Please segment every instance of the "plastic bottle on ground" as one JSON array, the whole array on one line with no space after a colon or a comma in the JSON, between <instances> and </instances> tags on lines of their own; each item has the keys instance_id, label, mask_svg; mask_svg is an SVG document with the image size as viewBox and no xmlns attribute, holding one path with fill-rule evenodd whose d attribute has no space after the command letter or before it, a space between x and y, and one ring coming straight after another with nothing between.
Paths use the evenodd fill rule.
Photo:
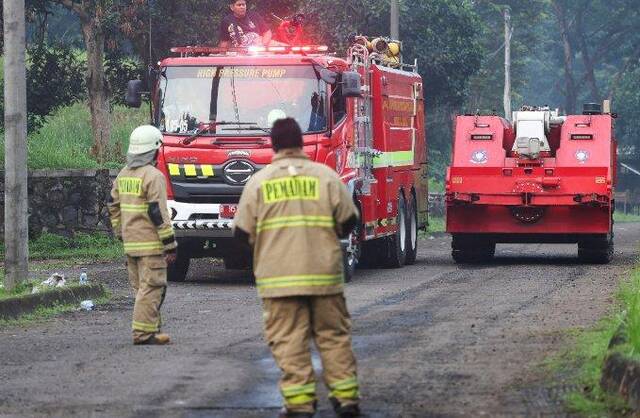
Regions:
<instances>
[{"instance_id":1,"label":"plastic bottle on ground","mask_svg":"<svg viewBox=\"0 0 640 418\"><path fill-rule=\"evenodd\" d=\"M88 284L88 278L87 274L86 269L83 269L80 275L79 282L80 285L83 285Z\"/></svg>"}]
</instances>

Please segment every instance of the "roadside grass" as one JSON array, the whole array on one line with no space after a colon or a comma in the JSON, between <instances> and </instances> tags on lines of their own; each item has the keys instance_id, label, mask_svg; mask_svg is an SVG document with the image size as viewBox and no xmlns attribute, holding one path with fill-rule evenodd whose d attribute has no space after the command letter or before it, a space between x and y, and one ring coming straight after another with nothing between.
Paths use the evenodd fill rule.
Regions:
<instances>
[{"instance_id":1,"label":"roadside grass","mask_svg":"<svg viewBox=\"0 0 640 418\"><path fill-rule=\"evenodd\" d=\"M27 295L27 294L31 294L34 287L38 287L38 293L44 293L56 289L55 287L43 286L39 286L40 282L39 280L26 280L19 283L11 292L6 292L3 287L0 293L0 300ZM63 287L66 289L74 289L79 288L83 286L77 283L70 283L67 280L67 284Z\"/></svg>"},{"instance_id":2,"label":"roadside grass","mask_svg":"<svg viewBox=\"0 0 640 418\"><path fill-rule=\"evenodd\" d=\"M62 236L49 233L43 233L36 239L29 241L29 249L30 261L47 260L62 260L66 263L111 261L123 257L124 253L122 245L118 240L110 237L105 233L99 233L78 233L72 238ZM4 258L5 254L4 243L0 248L0 258Z\"/></svg>"},{"instance_id":3,"label":"roadside grass","mask_svg":"<svg viewBox=\"0 0 640 418\"><path fill-rule=\"evenodd\" d=\"M72 238L62 236L44 232L41 236L29 243L30 260L45 260L60 259L66 262L86 262L109 261L124 257L124 253L122 243L104 233L78 233ZM0 256L4 257L4 247L1 248Z\"/></svg>"},{"instance_id":4,"label":"roadside grass","mask_svg":"<svg viewBox=\"0 0 640 418\"><path fill-rule=\"evenodd\" d=\"M429 233L444 232L445 232L445 218L443 217L429 217L428 222L429 222L428 231Z\"/></svg>"},{"instance_id":5,"label":"roadside grass","mask_svg":"<svg viewBox=\"0 0 640 418\"><path fill-rule=\"evenodd\" d=\"M640 360L640 267L636 267L631 273L629 277L622 282L616 296L616 303L611 313L604 318L593 328L584 330L576 330L572 332L573 343L556 357L547 362L550 371L556 375L568 375L569 382L578 389L568 394L565 399L567 409L582 416L597 418L607 416L618 416L628 414L629 408L621 397L604 392L600 387L601 371L604 359L609 349L610 340L623 324L627 338L627 342L615 348L615 350Z\"/></svg>"},{"instance_id":6,"label":"roadside grass","mask_svg":"<svg viewBox=\"0 0 640 418\"><path fill-rule=\"evenodd\" d=\"M29 281L22 281L10 292L5 289L4 286L0 287L0 300L15 296L18 296L31 293L33 286L33 282ZM4 270L2 270L2 280L0 280L0 284L4 284Z\"/></svg>"},{"instance_id":7,"label":"roadside grass","mask_svg":"<svg viewBox=\"0 0 640 418\"><path fill-rule=\"evenodd\" d=\"M38 131L30 134L27 140L28 156L28 169L84 169L107 168L120 168L125 161L125 152L131 131L137 126L149 122L148 107L143 106L139 109L132 109L122 106L114 106L112 113L112 129L109 149L106 162L101 165L91 155L90 150L93 143L88 104L79 102L60 109L46 118L45 123ZM4 134L0 139L0 168L4 167Z\"/></svg>"},{"instance_id":8,"label":"roadside grass","mask_svg":"<svg viewBox=\"0 0 640 418\"><path fill-rule=\"evenodd\" d=\"M46 320L61 314L80 310L79 305L77 304L57 304L50 307L40 307L31 313L23 315L16 319L4 320L0 320L0 328L14 326L24 326L32 323ZM98 306L106 304L111 300L111 293L105 288L106 294L103 296L93 300L94 304Z\"/></svg>"},{"instance_id":9,"label":"roadside grass","mask_svg":"<svg viewBox=\"0 0 640 418\"><path fill-rule=\"evenodd\" d=\"M630 214L625 214L621 212L616 211L615 213L614 211L614 221L619 223L623 223L640 222L640 215Z\"/></svg>"}]
</instances>

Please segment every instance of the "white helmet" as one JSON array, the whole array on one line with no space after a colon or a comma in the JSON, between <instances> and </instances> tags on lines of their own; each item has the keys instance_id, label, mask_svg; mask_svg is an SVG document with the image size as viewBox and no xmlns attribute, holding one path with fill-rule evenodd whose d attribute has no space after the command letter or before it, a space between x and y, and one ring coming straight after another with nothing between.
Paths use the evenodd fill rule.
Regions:
<instances>
[{"instance_id":1,"label":"white helmet","mask_svg":"<svg viewBox=\"0 0 640 418\"><path fill-rule=\"evenodd\" d=\"M143 125L134 129L130 136L128 154L141 155L158 149L162 143L162 132L157 128L150 125Z\"/></svg>"}]
</instances>

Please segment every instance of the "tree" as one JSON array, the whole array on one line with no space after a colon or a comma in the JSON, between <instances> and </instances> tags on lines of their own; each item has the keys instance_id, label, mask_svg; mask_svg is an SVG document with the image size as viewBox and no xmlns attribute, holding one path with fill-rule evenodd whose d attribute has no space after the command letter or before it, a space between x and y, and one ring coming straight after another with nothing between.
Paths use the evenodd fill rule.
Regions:
<instances>
[{"instance_id":1,"label":"tree","mask_svg":"<svg viewBox=\"0 0 640 418\"><path fill-rule=\"evenodd\" d=\"M27 70L27 101L29 130L31 131L39 128L46 116L59 107L71 104L84 97L85 88L83 77L86 68L70 47L63 45L50 45L43 43L28 47Z\"/></svg>"},{"instance_id":2,"label":"tree","mask_svg":"<svg viewBox=\"0 0 640 418\"><path fill-rule=\"evenodd\" d=\"M542 37L541 23L547 19L545 0L479 0L474 3L474 10L478 17L477 22L480 26L478 38L484 52L480 69L471 78L469 92L464 105L469 112L498 112L503 106L504 69L503 52L505 46L504 25L504 11L507 7L511 12L512 32L511 55L511 98L515 109L525 101L532 105L530 94L531 73L538 70L545 79L550 78L544 62L538 61L537 57L546 46Z\"/></svg>"},{"instance_id":3,"label":"tree","mask_svg":"<svg viewBox=\"0 0 640 418\"><path fill-rule=\"evenodd\" d=\"M92 153L100 164L104 162L108 149L111 131L110 112L110 90L104 67L105 53L105 42L107 38L107 33L113 26L114 20L117 15L117 0L54 0L75 13L80 20L84 42L87 54L87 64L86 81L94 142Z\"/></svg>"},{"instance_id":4,"label":"tree","mask_svg":"<svg viewBox=\"0 0 640 418\"><path fill-rule=\"evenodd\" d=\"M630 65L640 57L640 35L637 30L640 20L640 13L635 0L616 0L612 1L596 0L581 0L577 1L559 0L551 0L559 30L562 36L563 52L563 65L565 81L564 87L566 100L565 110L570 113L576 110L578 100L599 102L605 97L613 97L619 82Z\"/></svg>"}]
</instances>

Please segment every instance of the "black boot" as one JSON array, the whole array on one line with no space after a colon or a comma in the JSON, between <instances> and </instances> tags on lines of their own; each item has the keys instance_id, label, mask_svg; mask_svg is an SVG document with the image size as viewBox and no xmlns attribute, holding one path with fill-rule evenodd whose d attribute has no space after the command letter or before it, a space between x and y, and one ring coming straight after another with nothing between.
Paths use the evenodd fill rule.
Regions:
<instances>
[{"instance_id":1,"label":"black boot","mask_svg":"<svg viewBox=\"0 0 640 418\"><path fill-rule=\"evenodd\" d=\"M330 400L336 414L340 418L353 418L361 416L360 410L358 404L341 405L337 398L331 397Z\"/></svg>"}]
</instances>

